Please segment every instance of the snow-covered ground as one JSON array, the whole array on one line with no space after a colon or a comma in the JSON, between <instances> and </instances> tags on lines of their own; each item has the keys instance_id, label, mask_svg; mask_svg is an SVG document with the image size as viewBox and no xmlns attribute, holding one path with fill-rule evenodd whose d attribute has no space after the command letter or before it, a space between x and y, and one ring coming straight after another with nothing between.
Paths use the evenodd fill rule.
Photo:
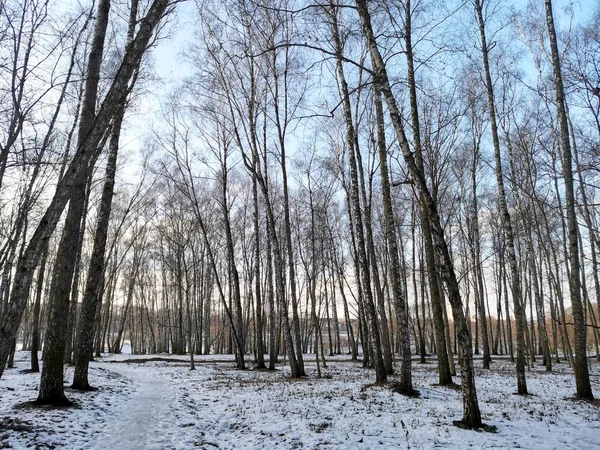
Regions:
<instances>
[{"instance_id":1,"label":"snow-covered ground","mask_svg":"<svg viewBox=\"0 0 600 450\"><path fill-rule=\"evenodd\" d=\"M516 388L512 365L505 361L494 362L491 371L477 370L478 395L484 422L497 427L497 433L463 430L451 424L461 417L460 393L452 389L435 386L437 379L434 363L424 365L414 364L414 385L421 393L421 398L406 398L385 387L373 387L374 374L343 356L330 359L321 379L316 378L313 356L307 356L308 379L290 380L283 364L278 371L236 370L231 355L197 356L197 370L190 372L187 358L159 354L155 357L107 356L92 364L90 381L98 390L86 394L67 389L67 395L78 404L75 408L63 409L32 408L23 403L36 399L39 374L22 373L28 366L28 354L19 351L15 369L7 370L0 382L0 448L84 449L407 449L451 448L600 449L600 407L570 399L575 391L572 371L565 365L557 365L553 374L547 374L538 366L528 373L528 386L532 395L524 398L513 394ZM594 392L600 396L600 364L593 362L592 380ZM67 369L67 379L71 379L71 369Z\"/></svg>"}]
</instances>

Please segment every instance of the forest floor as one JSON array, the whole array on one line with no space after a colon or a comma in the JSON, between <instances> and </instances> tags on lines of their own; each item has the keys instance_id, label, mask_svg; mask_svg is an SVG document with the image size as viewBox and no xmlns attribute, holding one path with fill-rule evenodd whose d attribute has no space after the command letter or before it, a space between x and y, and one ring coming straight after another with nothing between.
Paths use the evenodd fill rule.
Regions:
<instances>
[{"instance_id":1,"label":"forest floor","mask_svg":"<svg viewBox=\"0 0 600 450\"><path fill-rule=\"evenodd\" d=\"M91 365L90 381L98 390L83 393L67 389L67 395L76 405L67 409L37 408L26 405L37 396L39 374L27 373L29 353L17 352L15 369L8 369L0 381L0 448L26 449L193 449L416 449L449 448L600 449L600 406L572 399L575 389L572 371L566 364L556 364L552 374L535 365L528 373L528 386L532 396L522 397L514 394L516 387L513 364L499 359L492 363L492 370L481 370L481 361L476 361L476 379L480 406L484 423L497 427L496 433L460 429L451 423L461 417L462 401L458 390L437 386L436 362L413 365L414 384L421 394L420 398L408 398L393 392L388 386L373 386L374 373L349 360L346 355L329 358L321 379L316 378L315 356L307 356L308 378L290 381L287 368L281 363L278 371L236 370L231 355L197 356L195 371L190 371L187 358L165 355L134 357L127 355L108 355ZM591 363L592 385L595 393L600 396L600 363ZM67 380L71 379L72 369L67 367Z\"/></svg>"}]
</instances>

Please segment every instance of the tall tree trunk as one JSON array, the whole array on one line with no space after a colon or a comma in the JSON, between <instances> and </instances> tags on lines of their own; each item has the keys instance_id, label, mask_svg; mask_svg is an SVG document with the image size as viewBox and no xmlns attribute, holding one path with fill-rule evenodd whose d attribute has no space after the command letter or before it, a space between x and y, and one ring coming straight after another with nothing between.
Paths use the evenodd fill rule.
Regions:
<instances>
[{"instance_id":1,"label":"tall tree trunk","mask_svg":"<svg viewBox=\"0 0 600 450\"><path fill-rule=\"evenodd\" d=\"M538 329L538 334L540 339L543 356L543 363L546 367L546 371L552 371L552 364L546 326L546 320L544 303L540 288L535 255L531 240L531 234L529 234L527 246L530 260L531 282L533 289L533 293L536 310Z\"/></svg>"},{"instance_id":2,"label":"tall tree trunk","mask_svg":"<svg viewBox=\"0 0 600 450\"><path fill-rule=\"evenodd\" d=\"M340 324L337 307L338 303L336 299L335 278L335 270L333 266L333 259L331 253L328 254L328 259L323 261L326 266L324 268L324 272L329 268L329 278L331 297L331 310L333 322L335 346L334 354L341 354L342 352L341 336L340 331ZM333 251L332 247L329 252ZM325 249L322 250L325 252Z\"/></svg>"},{"instance_id":3,"label":"tall tree trunk","mask_svg":"<svg viewBox=\"0 0 600 450\"><path fill-rule=\"evenodd\" d=\"M266 294L269 311L269 363L268 370L275 370L276 364L278 360L277 343L277 314L273 288L273 272L272 249L272 244L269 236L267 236L266 243Z\"/></svg>"},{"instance_id":4,"label":"tall tree trunk","mask_svg":"<svg viewBox=\"0 0 600 450\"><path fill-rule=\"evenodd\" d=\"M69 311L68 315L65 339L65 352L64 363L69 364L73 363L73 348L76 337L75 329L77 324L77 309L79 298L79 288L82 265L82 257L84 236L86 229L87 214L92 181L90 176L86 183L86 191L82 214L79 234L76 251L75 262L72 279L70 293Z\"/></svg>"},{"instance_id":5,"label":"tall tree trunk","mask_svg":"<svg viewBox=\"0 0 600 450\"><path fill-rule=\"evenodd\" d=\"M236 360L237 368L241 369L245 369L244 353L245 345L245 336L243 324L243 314L241 300L241 293L239 275L235 261L235 251L229 211L227 189L228 191L227 166L227 155L224 155L222 162L221 187L223 215L227 248L228 272L231 278L230 283L232 289L233 315L233 322L239 345L236 345Z\"/></svg>"},{"instance_id":6,"label":"tall tree trunk","mask_svg":"<svg viewBox=\"0 0 600 450\"><path fill-rule=\"evenodd\" d=\"M579 187L581 192L582 202L581 208L586 225L588 229L588 233L590 245L590 249L592 272L594 284L594 289L596 301L597 311L600 312L600 287L599 268L597 252L599 240L598 241L597 231L594 226L592 219L586 185L584 183L581 166L579 162L579 156L573 129L572 123L569 119L569 126L573 142L573 154L576 165L576 170L578 175ZM600 333L600 330L594 328L596 339ZM597 352L596 359L600 362L600 352ZM586 279L585 278L582 269L582 280ZM584 256L582 251L582 260ZM593 306L591 310L593 314ZM581 232L580 239L581 241Z\"/></svg>"},{"instance_id":7,"label":"tall tree trunk","mask_svg":"<svg viewBox=\"0 0 600 450\"><path fill-rule=\"evenodd\" d=\"M352 254L353 266L357 293L356 298L358 313L358 329L363 351L363 367L372 367L372 352L369 343L368 333L366 329L365 310L364 299L362 287L360 264L356 241L354 222L350 198L351 194L343 173L341 175L342 185L346 195L345 201L346 211L348 219L348 228L350 235L350 246ZM339 275L343 280L344 275L338 267Z\"/></svg>"},{"instance_id":8,"label":"tall tree trunk","mask_svg":"<svg viewBox=\"0 0 600 450\"><path fill-rule=\"evenodd\" d=\"M331 275L336 278L338 283L338 288L343 301L344 314L349 344L349 352L353 361L357 359L358 355L358 344L355 338L352 321L350 317L347 298L346 295L343 282L343 269L337 255L337 248L332 248L333 260L332 262L334 271L335 272ZM330 227L330 235L332 242L334 242Z\"/></svg>"},{"instance_id":9,"label":"tall tree trunk","mask_svg":"<svg viewBox=\"0 0 600 450\"><path fill-rule=\"evenodd\" d=\"M408 310L402 290L400 268L398 245L396 233L396 228L392 203L391 191L387 160L387 148L385 136L385 128L381 93L376 89L375 96L375 102L377 123L377 133L379 157L379 165L381 177L385 227L385 236L389 247L390 261L390 279L395 308L398 319L402 359L401 364L401 379L398 387L399 391L406 395L415 395L412 383L412 377L410 341L410 330L408 318Z\"/></svg>"},{"instance_id":10,"label":"tall tree trunk","mask_svg":"<svg viewBox=\"0 0 600 450\"><path fill-rule=\"evenodd\" d=\"M290 366L292 378L298 378L305 375L300 369L296 355L292 326L289 319L288 306L286 300L285 278L284 276L285 266L278 236L277 231L275 216L271 200L267 175L267 169L268 165L266 148L263 157L264 172L258 167L250 167L260 186L265 204L267 229L267 233L271 248L274 263L275 293L279 309L279 316L282 325L286 352ZM253 156L258 162L257 148L252 148Z\"/></svg>"},{"instance_id":11,"label":"tall tree trunk","mask_svg":"<svg viewBox=\"0 0 600 450\"><path fill-rule=\"evenodd\" d=\"M266 369L264 357L265 351L263 335L263 308L262 299L261 280L260 235L258 197L258 188L256 178L252 176L253 194L253 208L254 242L254 275L256 300L255 313L256 329L255 334L257 358L257 369ZM258 161L254 161L255 166Z\"/></svg>"},{"instance_id":12,"label":"tall tree trunk","mask_svg":"<svg viewBox=\"0 0 600 450\"><path fill-rule=\"evenodd\" d=\"M487 92L490 118L490 125L494 150L495 169L498 192L498 202L502 224L505 232L507 254L509 265L511 271L512 289L516 327L517 349L516 369L517 377L517 389L519 395L528 395L525 373L525 358L524 317L520 275L515 248L515 243L512 220L507 205L504 183L500 145L496 115L493 86L489 64L489 48L487 42L485 27L485 21L483 17L483 6L481 0L473 0L479 27L486 88Z\"/></svg>"},{"instance_id":13,"label":"tall tree trunk","mask_svg":"<svg viewBox=\"0 0 600 450\"><path fill-rule=\"evenodd\" d=\"M319 359L319 334L320 324L317 312L317 297L316 293L317 273L316 233L315 232L315 210L313 202L313 194L310 183L311 179L309 174L308 180L309 186L309 202L311 219L310 222L310 232L311 266L310 271L307 270L307 290L309 294L311 302L311 314L314 330L314 344L315 360L317 371L317 377L321 379L321 369Z\"/></svg>"},{"instance_id":14,"label":"tall tree trunk","mask_svg":"<svg viewBox=\"0 0 600 450\"><path fill-rule=\"evenodd\" d=\"M476 177L477 165L479 158L479 151L478 146L475 146L471 171L472 197L472 227L473 267L475 278L474 287L476 302L478 302L479 320L481 327L481 333L483 352L483 369L489 369L491 360L490 353L486 311L484 300L483 271L482 266L480 244L481 241L479 227L479 214L477 192L477 182Z\"/></svg>"},{"instance_id":15,"label":"tall tree trunk","mask_svg":"<svg viewBox=\"0 0 600 450\"><path fill-rule=\"evenodd\" d=\"M291 331L295 351L294 355L298 369L298 376L306 376L304 366L301 337L300 322L298 311L298 299L296 281L294 251L292 241L292 230L290 216L289 196L287 170L286 161L286 145L285 141L288 122L288 113L284 106L283 119L280 113L279 100L279 75L277 65L277 52L273 52L274 97L274 104L275 122L278 133L282 182L285 238L285 243L288 263L289 285L292 315ZM288 105L288 77L289 69L288 50L286 47L285 56L283 78L283 87L284 105Z\"/></svg>"},{"instance_id":16,"label":"tall tree trunk","mask_svg":"<svg viewBox=\"0 0 600 450\"><path fill-rule=\"evenodd\" d=\"M419 204L419 210L425 253L425 260L428 280L431 305L433 316L433 325L436 347L438 367L438 381L440 385L449 385L453 384L452 376L445 333L445 329L442 300L442 293L439 288L439 280L438 269L435 262L436 261L434 243L432 235L432 226L429 221L427 209L425 205L425 199L421 198ZM420 129L420 124L415 75L412 35L412 9L410 0L405 1L405 41L408 77L409 98L411 109L411 121L414 139L414 158L417 168L424 176L425 172L424 168Z\"/></svg>"},{"instance_id":17,"label":"tall tree trunk","mask_svg":"<svg viewBox=\"0 0 600 450\"><path fill-rule=\"evenodd\" d=\"M37 373L39 370L38 353L40 346L40 325L41 300L43 289L48 253L48 248L46 247L42 254L40 264L39 263L35 300L33 314L33 326L31 352L31 372Z\"/></svg>"},{"instance_id":18,"label":"tall tree trunk","mask_svg":"<svg viewBox=\"0 0 600 450\"><path fill-rule=\"evenodd\" d=\"M369 333L375 358L376 383L387 383L387 376L383 358L376 308L371 287L371 280L365 240L361 206L360 201L358 172L355 151L356 134L353 123L349 90L346 81L342 61L342 48L337 20L337 12L334 4L330 1L331 11L332 29L336 52L336 65L338 77L342 88L342 99L346 128L346 141L349 160L350 178L350 199L354 221L357 244L357 250L361 276L362 289L368 322Z\"/></svg>"},{"instance_id":19,"label":"tall tree trunk","mask_svg":"<svg viewBox=\"0 0 600 450\"><path fill-rule=\"evenodd\" d=\"M575 355L574 368L577 397L584 399L593 399L593 395L590 381L586 350L586 328L581 297L581 286L578 235L578 228L576 212L571 147L566 109L566 103L556 34L555 30L551 0L545 0L546 18L551 52L556 94L556 100L560 130L562 153L562 168L564 180L566 209L568 233L570 272L569 282L571 303L573 312L575 339Z\"/></svg>"},{"instance_id":20,"label":"tall tree trunk","mask_svg":"<svg viewBox=\"0 0 600 450\"><path fill-rule=\"evenodd\" d=\"M415 236L415 212L413 207L412 220L412 224L411 228L412 232L412 239L413 243L412 248L412 263L413 267L412 272L412 277L415 305L415 313L418 335L418 348L420 359L420 364L426 364L426 359L425 334L426 330L425 303L425 299L424 295L421 295L421 304L422 316L420 320L419 301L419 290L417 282L417 265L416 252L417 248ZM424 286L425 282L422 272L420 276L421 291L424 291Z\"/></svg>"},{"instance_id":21,"label":"tall tree trunk","mask_svg":"<svg viewBox=\"0 0 600 450\"><path fill-rule=\"evenodd\" d=\"M74 379L71 387L75 389L87 390L91 388L88 379L88 369L93 349L94 326L98 303L102 300L100 289L103 283L105 263L105 253L114 187L120 133L124 110L124 104L115 120L109 147L109 153L105 171L105 179L100 203L92 253L89 265L81 311L76 334L75 363Z\"/></svg>"},{"instance_id":22,"label":"tall tree trunk","mask_svg":"<svg viewBox=\"0 0 600 450\"><path fill-rule=\"evenodd\" d=\"M358 183L364 217L363 223L364 227L364 236L367 254L367 260L370 265L370 271L376 305L378 313L378 327L380 334L380 339L385 369L388 375L393 374L393 358L391 346L391 340L388 327L388 320L385 308L385 301L377 261L372 228L371 203L367 197L364 170L358 137L356 135L354 148L355 152L356 164L358 171ZM359 229L356 233L360 233Z\"/></svg>"},{"instance_id":23,"label":"tall tree trunk","mask_svg":"<svg viewBox=\"0 0 600 450\"><path fill-rule=\"evenodd\" d=\"M135 282L137 277L138 261L134 258L131 269L127 286L125 304L123 306L116 337L111 345L113 353L120 354L123 346L123 339L127 317L134 294Z\"/></svg>"},{"instance_id":24,"label":"tall tree trunk","mask_svg":"<svg viewBox=\"0 0 600 450\"><path fill-rule=\"evenodd\" d=\"M204 294L204 308L202 320L203 334L204 341L202 346L203 348L203 354L209 355L211 351L211 331L210 327L211 319L211 313L213 289L212 271L207 269L204 278L204 282L206 286Z\"/></svg>"}]
</instances>

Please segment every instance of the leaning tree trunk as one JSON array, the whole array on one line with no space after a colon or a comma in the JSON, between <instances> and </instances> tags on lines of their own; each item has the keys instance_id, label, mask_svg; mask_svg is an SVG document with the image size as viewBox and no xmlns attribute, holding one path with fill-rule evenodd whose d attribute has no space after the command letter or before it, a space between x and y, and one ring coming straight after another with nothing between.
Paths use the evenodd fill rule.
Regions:
<instances>
[{"instance_id":1,"label":"leaning tree trunk","mask_svg":"<svg viewBox=\"0 0 600 450\"><path fill-rule=\"evenodd\" d=\"M37 404L58 404L67 402L63 384L64 378L63 367L68 325L70 296L76 261L71 252L78 247L86 200L88 174L93 168L96 159L91 159L74 179L69 199L69 206L59 246L57 252L49 296L49 318L45 344L44 357ZM99 79L111 0L102 0L98 6L96 26L89 56L77 143L78 148L85 146L87 138L94 129L94 125Z\"/></svg>"},{"instance_id":2,"label":"leaning tree trunk","mask_svg":"<svg viewBox=\"0 0 600 450\"><path fill-rule=\"evenodd\" d=\"M570 273L569 282L571 303L573 312L575 339L575 353L574 368L577 397L584 399L593 399L586 353L586 327L581 296L581 288L578 231L572 162L571 146L569 134L565 95L560 64L560 59L554 23L551 0L545 0L546 18L551 51L556 94L556 100L560 130L562 153L562 168L564 179L569 251Z\"/></svg>"},{"instance_id":3,"label":"leaning tree trunk","mask_svg":"<svg viewBox=\"0 0 600 450\"><path fill-rule=\"evenodd\" d=\"M147 16L140 22L139 31L135 38L127 48L121 64L93 123L93 128L86 137L85 145L78 147L66 174L58 183L55 194L33 234L25 250L18 260L9 306L0 323L0 378L2 374L11 349L14 344L23 313L27 304L27 300L34 273L44 248L55 228L69 199L74 181L87 172L90 161L94 160L101 151L101 143L106 138L114 113L114 107L127 91L129 81L139 65L156 27L164 16L169 4L169 0L155 0L149 8Z\"/></svg>"},{"instance_id":4,"label":"leaning tree trunk","mask_svg":"<svg viewBox=\"0 0 600 450\"><path fill-rule=\"evenodd\" d=\"M0 319L2 316L2 312L7 310L10 295L9 282L9 276L12 270L17 244L21 237L25 240L26 232L22 232L26 225L28 216L37 196L34 189L43 166L42 162L45 154L52 142L55 128L68 89L76 62L79 44L82 36L91 18L92 10L86 19L84 25L79 32L73 48L66 76L52 116L49 123L39 152L36 158L37 162L34 166L20 207L14 222L14 232L0 255L0 262L5 255L7 258L0 288ZM67 139L67 150L64 156L60 171L59 179L62 178L66 165L71 139L70 133ZM36 354L36 361L32 363L32 371L39 372ZM72 130L76 126L77 122L79 107L78 103ZM23 67L24 74L26 66ZM8 252L6 256L4 250Z\"/></svg>"},{"instance_id":5,"label":"leaning tree trunk","mask_svg":"<svg viewBox=\"0 0 600 450\"><path fill-rule=\"evenodd\" d=\"M371 19L366 0L355 0L362 27L363 33L367 43L373 69L374 83L378 84L386 101L391 121L393 126L409 173L426 207L429 221L432 227L432 232L440 257L440 268L448 290L448 297L452 307L459 346L462 377L463 415L462 424L467 427L477 428L482 426L481 416L478 404L474 376L473 363L471 345L472 341L470 332L464 312L458 281L454 268L453 261L444 234L436 204L426 184L424 174L418 169L405 132L402 118L392 91L384 61L380 53L372 26Z\"/></svg>"}]
</instances>

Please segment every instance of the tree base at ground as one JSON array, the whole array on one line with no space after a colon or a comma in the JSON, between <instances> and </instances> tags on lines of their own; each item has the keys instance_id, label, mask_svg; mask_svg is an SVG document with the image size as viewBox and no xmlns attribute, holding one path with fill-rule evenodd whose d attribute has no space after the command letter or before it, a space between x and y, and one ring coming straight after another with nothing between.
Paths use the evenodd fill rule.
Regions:
<instances>
[{"instance_id":1,"label":"tree base at ground","mask_svg":"<svg viewBox=\"0 0 600 450\"><path fill-rule=\"evenodd\" d=\"M401 395L412 398L416 398L420 397L420 392L411 386L406 386L400 382L395 382L390 385L392 391Z\"/></svg>"},{"instance_id":2,"label":"tree base at ground","mask_svg":"<svg viewBox=\"0 0 600 450\"><path fill-rule=\"evenodd\" d=\"M498 431L497 427L493 425L489 425L481 423L477 426L472 426L463 420L453 421L453 425L459 428L471 430L483 431L491 433L497 433Z\"/></svg>"},{"instance_id":3,"label":"tree base at ground","mask_svg":"<svg viewBox=\"0 0 600 450\"><path fill-rule=\"evenodd\" d=\"M70 407L75 406L75 403L71 401L63 395L61 396L58 395L56 396L39 397L30 404L33 406L41 406L64 407Z\"/></svg>"},{"instance_id":4,"label":"tree base at ground","mask_svg":"<svg viewBox=\"0 0 600 450\"><path fill-rule=\"evenodd\" d=\"M81 383L77 382L73 382L70 388L75 390L84 391L94 391L98 389L94 387L93 387L87 382Z\"/></svg>"}]
</instances>

